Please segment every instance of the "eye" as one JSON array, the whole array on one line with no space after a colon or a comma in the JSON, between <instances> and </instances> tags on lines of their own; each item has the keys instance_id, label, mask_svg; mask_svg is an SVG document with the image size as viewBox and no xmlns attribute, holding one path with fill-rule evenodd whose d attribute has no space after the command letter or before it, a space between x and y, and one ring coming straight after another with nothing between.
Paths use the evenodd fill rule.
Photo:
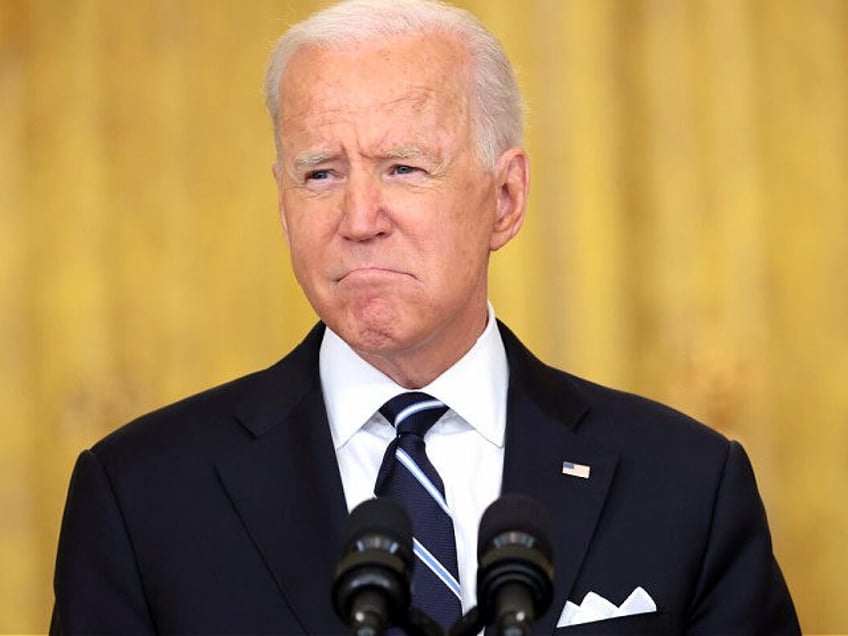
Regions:
<instances>
[{"instance_id":1,"label":"eye","mask_svg":"<svg viewBox=\"0 0 848 636\"><path fill-rule=\"evenodd\" d=\"M325 169L326 170L317 170L307 173L306 178L307 181L318 181L327 180L330 176L330 171Z\"/></svg>"},{"instance_id":2,"label":"eye","mask_svg":"<svg viewBox=\"0 0 848 636\"><path fill-rule=\"evenodd\" d=\"M405 175L412 174L419 169L408 165L400 164L399 165L395 165L392 169L395 174L400 175Z\"/></svg>"}]
</instances>

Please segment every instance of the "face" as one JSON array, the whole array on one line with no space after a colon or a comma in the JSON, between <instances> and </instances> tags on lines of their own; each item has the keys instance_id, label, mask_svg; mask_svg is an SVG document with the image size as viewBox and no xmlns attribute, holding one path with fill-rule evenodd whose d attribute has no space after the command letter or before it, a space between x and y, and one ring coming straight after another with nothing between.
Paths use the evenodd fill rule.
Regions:
<instances>
[{"instance_id":1,"label":"face","mask_svg":"<svg viewBox=\"0 0 848 636\"><path fill-rule=\"evenodd\" d=\"M424 385L464 355L485 327L488 254L506 243L521 227L527 184L527 167L524 152L516 148L502 154L494 170L484 169L475 152L471 126L470 97L463 71L467 53L454 39L430 35L398 37L350 50L302 49L295 54L282 78L280 124L282 156L275 168L282 222L290 248L294 273L319 317L363 357L405 386Z\"/></svg>"}]
</instances>

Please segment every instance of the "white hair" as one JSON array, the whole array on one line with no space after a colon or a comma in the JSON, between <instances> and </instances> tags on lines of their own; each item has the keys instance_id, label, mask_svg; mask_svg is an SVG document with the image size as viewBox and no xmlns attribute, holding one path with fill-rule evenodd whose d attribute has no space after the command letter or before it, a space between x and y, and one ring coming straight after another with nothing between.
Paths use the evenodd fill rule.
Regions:
<instances>
[{"instance_id":1,"label":"white hair","mask_svg":"<svg viewBox=\"0 0 848 636\"><path fill-rule=\"evenodd\" d=\"M468 70L471 84L472 131L478 157L485 167L492 169L498 156L505 150L522 143L524 105L512 66L497 38L484 27L471 13L435 0L344 0L290 27L277 42L272 51L266 73L264 90L266 103L273 125L278 158L281 154L279 111L281 96L281 79L291 58L302 47L342 48L394 36L440 33L452 36L467 49L469 56Z\"/></svg>"}]
</instances>

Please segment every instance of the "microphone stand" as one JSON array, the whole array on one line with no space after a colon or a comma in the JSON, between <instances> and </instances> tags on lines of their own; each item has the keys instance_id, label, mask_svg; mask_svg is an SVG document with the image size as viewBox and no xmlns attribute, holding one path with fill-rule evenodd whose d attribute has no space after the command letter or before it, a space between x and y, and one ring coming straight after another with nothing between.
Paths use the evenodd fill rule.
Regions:
<instances>
[{"instance_id":1,"label":"microphone stand","mask_svg":"<svg viewBox=\"0 0 848 636\"><path fill-rule=\"evenodd\" d=\"M385 619L385 609L384 604L380 606L384 611L369 612L361 617L356 626L351 629L351 636L384 636L390 628L396 627L402 629L407 636L445 636L445 632L440 625L421 610L415 607L410 607L406 616L398 623L386 624ZM379 595L375 595L372 601L381 602Z\"/></svg>"},{"instance_id":2,"label":"microphone stand","mask_svg":"<svg viewBox=\"0 0 848 636\"><path fill-rule=\"evenodd\" d=\"M478 606L473 608L456 622L448 632L446 636L475 636L488 627L486 619L482 614ZM530 634L530 623L523 621L516 621L514 616L505 616L490 625L495 630L485 632L497 636L526 636Z\"/></svg>"},{"instance_id":3,"label":"microphone stand","mask_svg":"<svg viewBox=\"0 0 848 636\"><path fill-rule=\"evenodd\" d=\"M455 623L448 632L447 636L474 636L486 627L485 621L478 607L475 606Z\"/></svg>"},{"instance_id":4,"label":"microphone stand","mask_svg":"<svg viewBox=\"0 0 848 636\"><path fill-rule=\"evenodd\" d=\"M422 610L416 607L411 606L405 622L397 626L405 630L407 636L445 636L445 632L440 625Z\"/></svg>"}]
</instances>

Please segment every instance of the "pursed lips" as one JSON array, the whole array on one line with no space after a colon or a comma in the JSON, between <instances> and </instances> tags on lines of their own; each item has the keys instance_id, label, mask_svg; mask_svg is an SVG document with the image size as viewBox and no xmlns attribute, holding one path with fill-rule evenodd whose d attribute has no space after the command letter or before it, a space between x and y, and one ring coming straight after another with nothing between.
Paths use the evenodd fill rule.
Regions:
<instances>
[{"instance_id":1,"label":"pursed lips","mask_svg":"<svg viewBox=\"0 0 848 636\"><path fill-rule=\"evenodd\" d=\"M374 279L387 278L399 276L406 277L412 277L411 273L389 267L381 266L373 266L369 265L352 268L346 271L334 279L334 282L341 282L347 279L357 279L361 278L366 279L372 278Z\"/></svg>"}]
</instances>

